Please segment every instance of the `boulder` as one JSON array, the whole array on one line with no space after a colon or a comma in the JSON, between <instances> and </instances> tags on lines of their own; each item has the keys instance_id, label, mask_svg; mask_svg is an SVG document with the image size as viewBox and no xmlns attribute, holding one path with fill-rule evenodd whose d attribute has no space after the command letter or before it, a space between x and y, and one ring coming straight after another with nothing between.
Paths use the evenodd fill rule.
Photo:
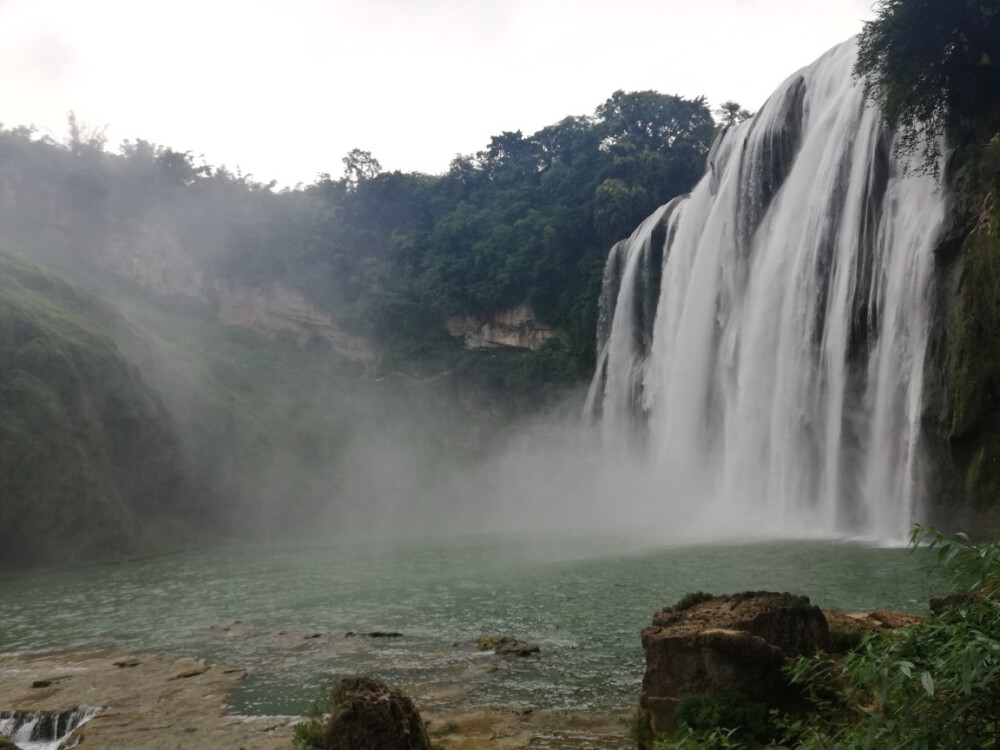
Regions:
<instances>
[{"instance_id":1,"label":"boulder","mask_svg":"<svg viewBox=\"0 0 1000 750\"><path fill-rule=\"evenodd\" d=\"M827 621L830 634L830 652L836 654L843 653L858 645L867 633L878 630L890 630L914 625L922 621L922 617L904 613L881 610L852 614L845 614L835 610L823 609L823 614Z\"/></svg>"},{"instance_id":2,"label":"boulder","mask_svg":"<svg viewBox=\"0 0 1000 750\"><path fill-rule=\"evenodd\" d=\"M333 710L325 731L326 748L330 750L430 750L430 742L422 719L411 699L374 678L361 676L343 679L333 694Z\"/></svg>"},{"instance_id":3,"label":"boulder","mask_svg":"<svg viewBox=\"0 0 1000 750\"><path fill-rule=\"evenodd\" d=\"M501 635L479 637L474 641L479 651L492 651L498 655L512 655L524 657L540 652L540 647L534 643L529 643Z\"/></svg>"},{"instance_id":4,"label":"boulder","mask_svg":"<svg viewBox=\"0 0 1000 750\"><path fill-rule=\"evenodd\" d=\"M929 606L931 612L938 614L951 607L957 607L969 605L975 602L978 597L977 593L965 592L967 593L954 593L941 598L934 598L930 599Z\"/></svg>"},{"instance_id":5,"label":"boulder","mask_svg":"<svg viewBox=\"0 0 1000 750\"><path fill-rule=\"evenodd\" d=\"M640 700L640 730L651 736L672 732L677 728L673 710L682 695L697 694L718 697L738 695L749 701L791 711L803 703L798 689L791 685L782 668L791 658L829 649L830 639L827 623L821 611L805 597L767 592L748 592L698 601L686 607L669 607L654 615L652 626L642 631L646 667Z\"/></svg>"}]
</instances>

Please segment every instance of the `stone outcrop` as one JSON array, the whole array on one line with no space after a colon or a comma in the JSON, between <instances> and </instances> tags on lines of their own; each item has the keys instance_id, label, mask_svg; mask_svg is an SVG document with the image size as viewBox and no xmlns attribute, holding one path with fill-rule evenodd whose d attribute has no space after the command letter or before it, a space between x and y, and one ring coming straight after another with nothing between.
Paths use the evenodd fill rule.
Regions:
<instances>
[{"instance_id":1,"label":"stone outcrop","mask_svg":"<svg viewBox=\"0 0 1000 750\"><path fill-rule=\"evenodd\" d=\"M411 699L374 678L362 676L343 679L335 692L333 710L325 732L326 747L332 750L430 750L430 742L423 722Z\"/></svg>"},{"instance_id":2,"label":"stone outcrop","mask_svg":"<svg viewBox=\"0 0 1000 750\"><path fill-rule=\"evenodd\" d=\"M560 337L560 331L538 320L532 308L525 303L508 309L495 311L487 317L467 315L448 316L445 320L445 326L451 336L464 338L466 347L470 349L485 349L507 347L535 350L545 342L551 339Z\"/></svg>"},{"instance_id":3,"label":"stone outcrop","mask_svg":"<svg viewBox=\"0 0 1000 750\"><path fill-rule=\"evenodd\" d=\"M767 592L749 592L737 595L714 597L683 609L669 607L654 615L652 626L643 630L642 641L646 662L640 701L640 727L648 736L673 732L676 728L674 709L679 699L688 693L720 697L735 694L772 707L793 708L802 700L781 669L790 658L829 649L829 630L822 612L805 597Z\"/></svg>"},{"instance_id":4,"label":"stone outcrop","mask_svg":"<svg viewBox=\"0 0 1000 750\"><path fill-rule=\"evenodd\" d=\"M218 279L214 283L218 319L222 324L242 326L272 337L284 332L292 335L302 345L315 336L325 341L333 351L353 361L372 363L376 357L375 349L366 339L343 330L331 316L310 303L298 292L279 284L268 284L253 286L237 281Z\"/></svg>"}]
</instances>

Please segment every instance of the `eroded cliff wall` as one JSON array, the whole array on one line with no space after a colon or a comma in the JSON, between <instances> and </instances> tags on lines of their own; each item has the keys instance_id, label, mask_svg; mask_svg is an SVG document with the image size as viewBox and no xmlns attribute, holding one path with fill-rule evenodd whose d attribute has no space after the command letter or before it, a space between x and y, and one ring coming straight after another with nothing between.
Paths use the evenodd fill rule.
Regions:
<instances>
[{"instance_id":1,"label":"eroded cliff wall","mask_svg":"<svg viewBox=\"0 0 1000 750\"><path fill-rule=\"evenodd\" d=\"M926 518L944 529L963 530L984 538L1000 536L1000 211L995 194L971 187L960 175L956 178L951 225L942 238L936 252L937 271L935 299L925 381L924 435L928 456L926 469L927 499Z\"/></svg>"}]
</instances>

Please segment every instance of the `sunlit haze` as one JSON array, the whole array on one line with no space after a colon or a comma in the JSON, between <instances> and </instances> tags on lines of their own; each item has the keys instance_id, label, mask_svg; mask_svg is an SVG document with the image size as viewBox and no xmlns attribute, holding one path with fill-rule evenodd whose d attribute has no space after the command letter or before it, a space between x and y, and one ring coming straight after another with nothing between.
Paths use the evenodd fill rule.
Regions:
<instances>
[{"instance_id":1,"label":"sunlit haze","mask_svg":"<svg viewBox=\"0 0 1000 750\"><path fill-rule=\"evenodd\" d=\"M341 157L354 147L370 150L386 169L441 173L457 153L474 153L505 129L531 133L568 115L589 114L615 90L653 90L687 97L706 96L713 107L730 98L755 111L785 77L859 30L872 13L869 0L706 0L702 2L631 0L616 3L558 0L287 0L283 3L221 0L177 0L169 4L139 4L122 0L0 0L0 122L7 126L34 124L42 134L63 140L69 110L91 128L105 127L111 149L125 139L141 138L202 156L207 161L285 185L312 182L320 172L342 173Z\"/></svg>"}]
</instances>

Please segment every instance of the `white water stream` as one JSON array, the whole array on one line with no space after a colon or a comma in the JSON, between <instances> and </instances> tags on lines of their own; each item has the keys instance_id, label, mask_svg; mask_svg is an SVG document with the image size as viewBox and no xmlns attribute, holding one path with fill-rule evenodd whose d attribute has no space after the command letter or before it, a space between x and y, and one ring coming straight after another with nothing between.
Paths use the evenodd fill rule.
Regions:
<instances>
[{"instance_id":1,"label":"white water stream","mask_svg":"<svg viewBox=\"0 0 1000 750\"><path fill-rule=\"evenodd\" d=\"M638 432L647 470L664 501L697 510L704 524L720 531L811 535L852 534L883 540L903 539L919 507L917 467L920 400L927 333L933 245L945 211L945 197L933 178L908 167L893 154L893 139L851 75L857 49L852 39L785 81L755 117L730 129L714 146L706 174L688 198L660 209L609 257L599 336L599 359L587 409L600 417L605 450L633 449ZM648 273L651 237L664 243L660 289L642 286L657 275ZM658 293L654 322L637 319L638 297ZM683 484L685 492L672 496L671 487Z\"/></svg>"},{"instance_id":2,"label":"white water stream","mask_svg":"<svg viewBox=\"0 0 1000 750\"><path fill-rule=\"evenodd\" d=\"M75 747L76 743L72 740L70 745L63 744L74 730L98 714L101 709L96 707L80 707L73 710L58 712L39 711L35 712L18 712L0 716L0 735L8 738L16 744L20 750L58 750L62 748Z\"/></svg>"}]
</instances>

